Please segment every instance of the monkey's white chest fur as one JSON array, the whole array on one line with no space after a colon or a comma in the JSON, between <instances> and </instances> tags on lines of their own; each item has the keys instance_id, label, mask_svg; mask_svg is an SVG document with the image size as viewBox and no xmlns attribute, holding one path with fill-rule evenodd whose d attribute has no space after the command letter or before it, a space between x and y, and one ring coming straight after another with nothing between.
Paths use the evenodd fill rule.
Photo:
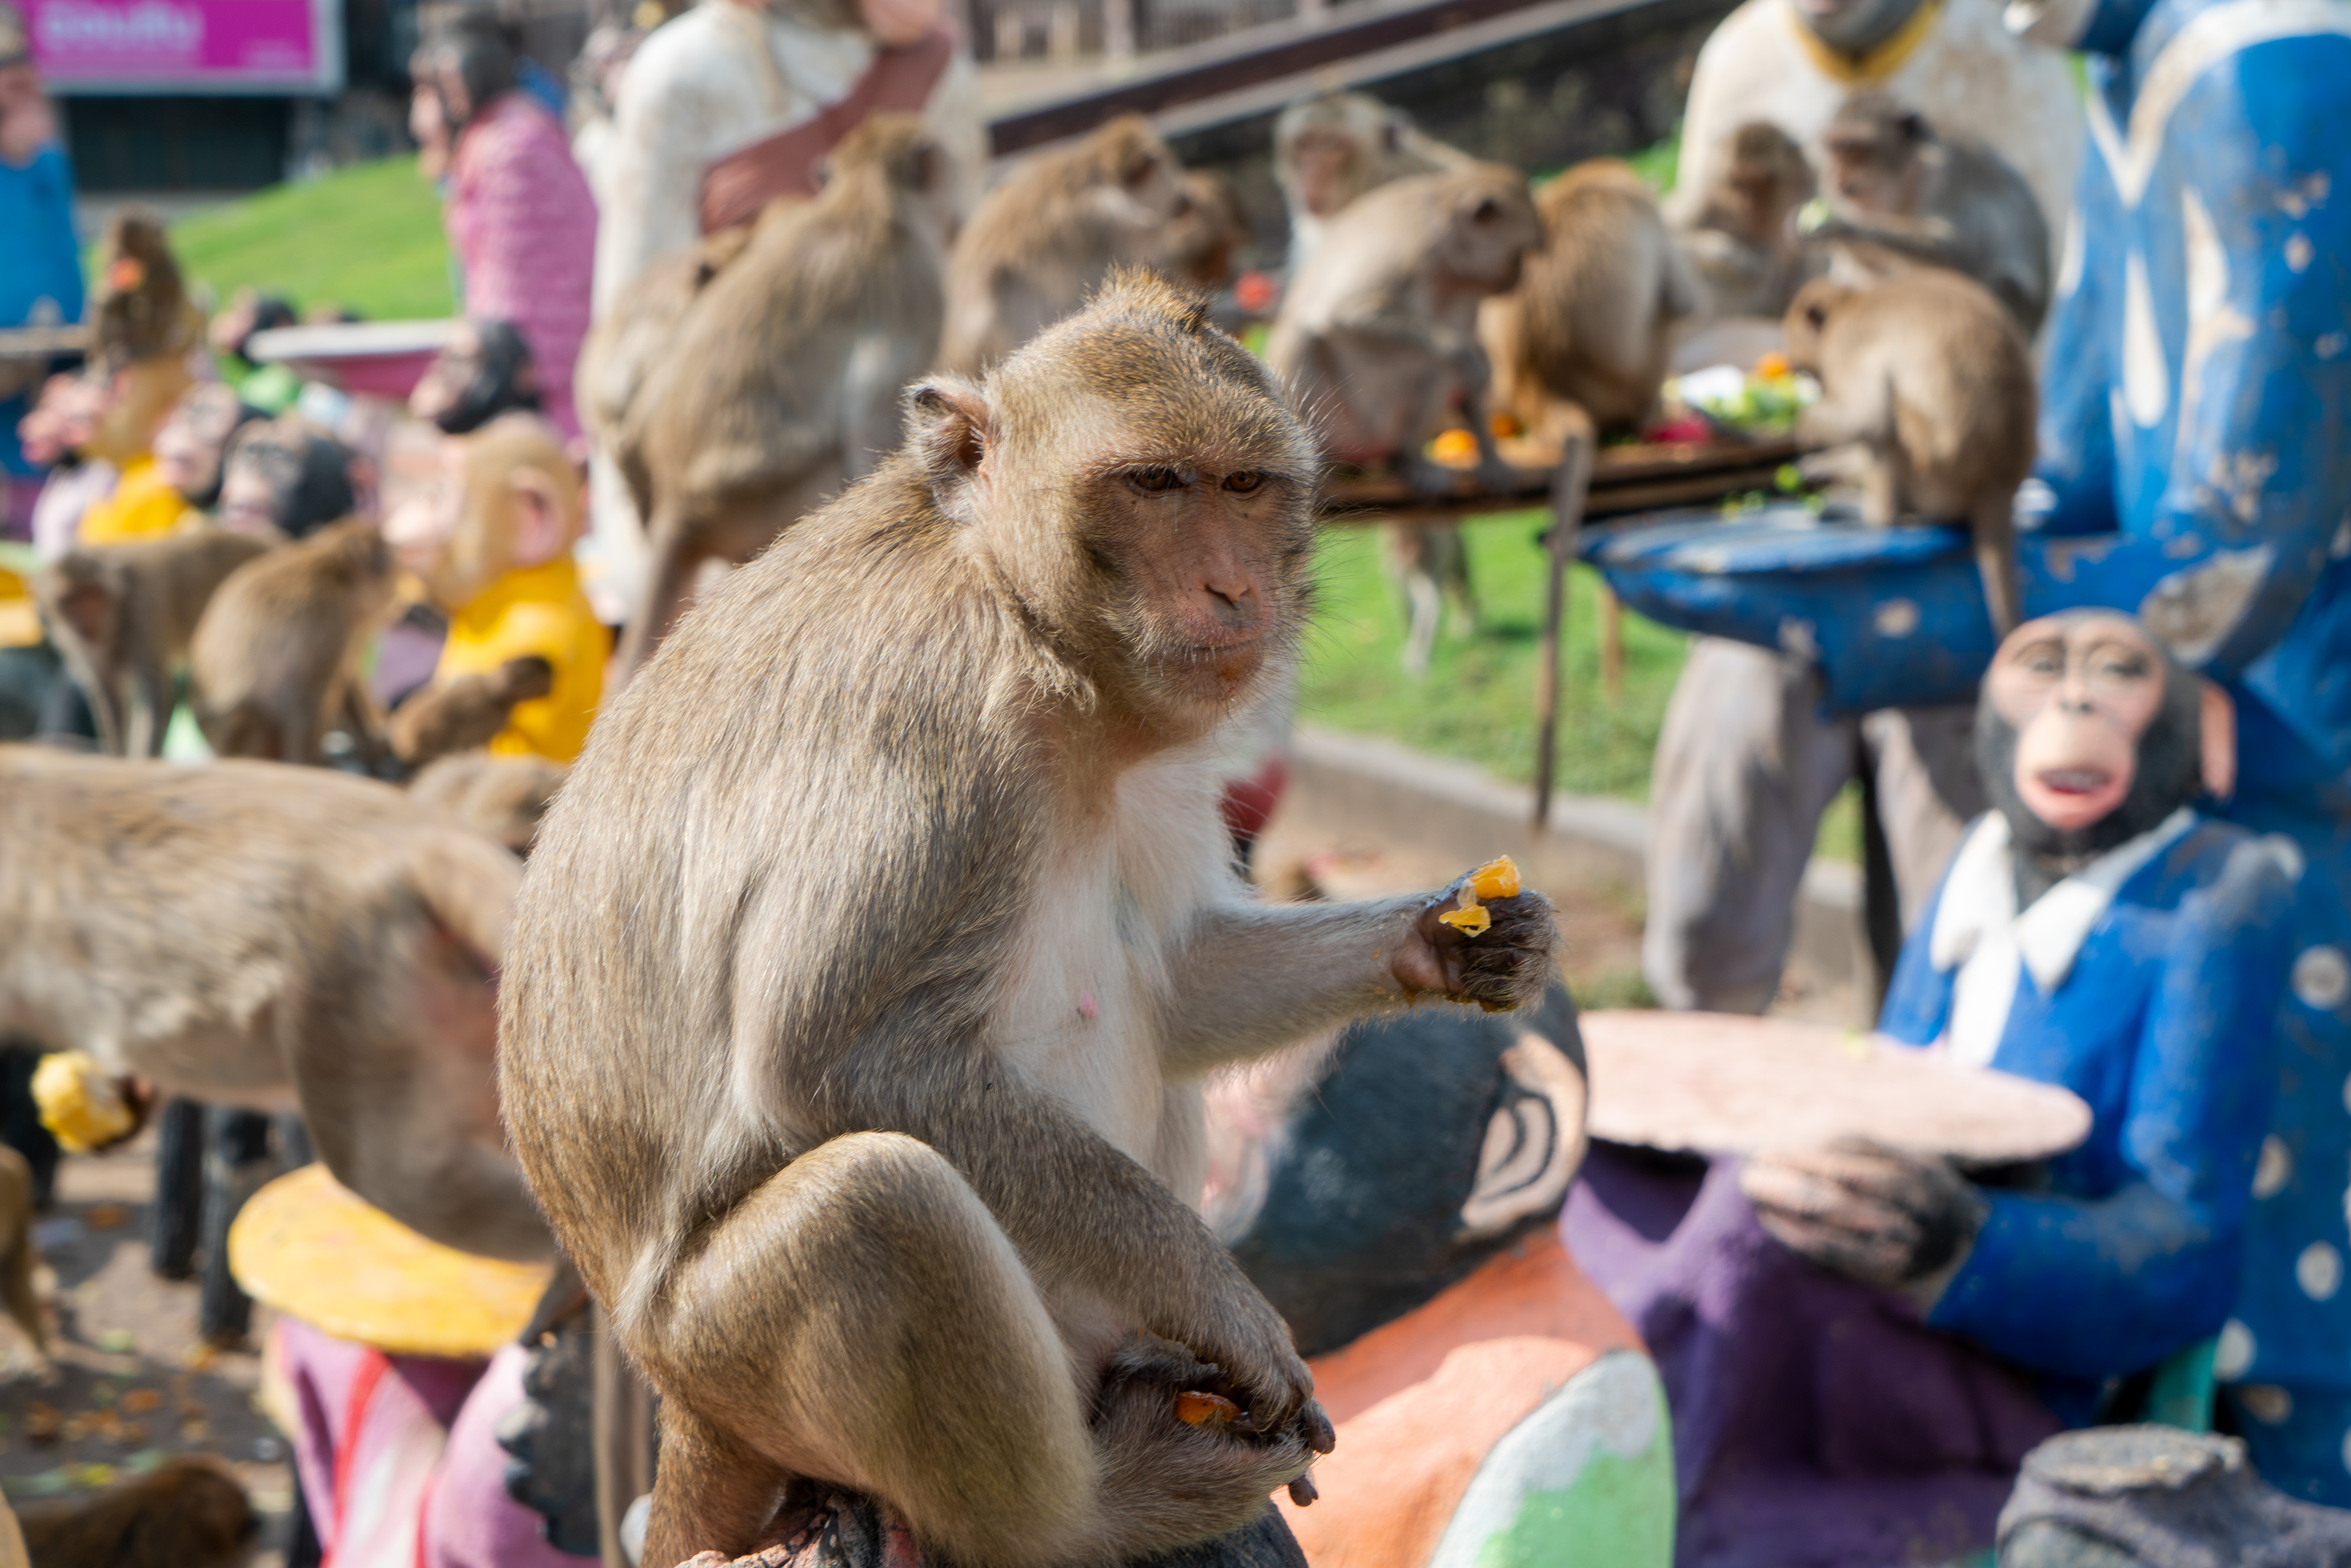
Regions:
<instances>
[{"instance_id":1,"label":"monkey's white chest fur","mask_svg":"<svg viewBox=\"0 0 2351 1568\"><path fill-rule=\"evenodd\" d=\"M1172 958L1203 908L1232 894L1229 847L1217 808L1217 781L1198 753L1137 766L1121 777L1113 800L1068 833L1036 892L1035 911L1015 942L1000 1010L1000 1058L1029 1084L1059 1099L1114 1145L1153 1171L1185 1202L1196 1203L1205 1169L1200 1096L1196 1085L1167 1081L1161 1038Z\"/></svg>"}]
</instances>

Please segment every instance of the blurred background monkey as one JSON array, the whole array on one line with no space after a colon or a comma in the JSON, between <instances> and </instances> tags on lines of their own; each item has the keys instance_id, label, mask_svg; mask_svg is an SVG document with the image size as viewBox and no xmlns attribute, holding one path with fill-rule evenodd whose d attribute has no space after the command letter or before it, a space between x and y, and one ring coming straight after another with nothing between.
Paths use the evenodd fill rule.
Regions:
<instances>
[{"instance_id":1,"label":"blurred background monkey","mask_svg":"<svg viewBox=\"0 0 2351 1568\"><path fill-rule=\"evenodd\" d=\"M1273 134L1275 176L1284 199L1290 224L1289 267L1294 274L1319 246L1330 220L1364 193L1405 176L1467 169L1476 162L1471 156L1419 131L1404 112L1361 93L1340 92L1305 99L1287 107L1276 121Z\"/></svg>"}]
</instances>

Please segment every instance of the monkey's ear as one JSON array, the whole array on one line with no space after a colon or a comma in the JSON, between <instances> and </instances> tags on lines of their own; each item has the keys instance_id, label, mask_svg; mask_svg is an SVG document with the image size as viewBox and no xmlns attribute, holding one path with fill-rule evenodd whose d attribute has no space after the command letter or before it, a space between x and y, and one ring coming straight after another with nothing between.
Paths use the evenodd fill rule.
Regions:
<instances>
[{"instance_id":1,"label":"monkey's ear","mask_svg":"<svg viewBox=\"0 0 2351 1568\"><path fill-rule=\"evenodd\" d=\"M1805 322L1815 331L1824 329L1827 318L1827 308L1817 299L1807 304L1803 311Z\"/></svg>"},{"instance_id":2,"label":"monkey's ear","mask_svg":"<svg viewBox=\"0 0 2351 1568\"><path fill-rule=\"evenodd\" d=\"M1127 164L1122 174L1122 183L1130 193L1140 191L1155 177L1161 168L1161 159L1156 152L1145 152L1135 157Z\"/></svg>"},{"instance_id":3,"label":"monkey's ear","mask_svg":"<svg viewBox=\"0 0 2351 1568\"><path fill-rule=\"evenodd\" d=\"M1502 215L1502 204L1495 198L1489 195L1480 197L1472 209L1469 215L1472 222L1481 225L1492 224Z\"/></svg>"},{"instance_id":4,"label":"monkey's ear","mask_svg":"<svg viewBox=\"0 0 2351 1568\"><path fill-rule=\"evenodd\" d=\"M905 423L923 465L935 485L959 485L976 475L994 437L991 412L981 390L958 377L936 376L909 389L905 400Z\"/></svg>"},{"instance_id":5,"label":"monkey's ear","mask_svg":"<svg viewBox=\"0 0 2351 1568\"><path fill-rule=\"evenodd\" d=\"M554 479L535 467L518 465L507 477L513 501L514 536L510 543L512 563L519 568L544 565L563 552L571 544L573 508L566 506Z\"/></svg>"},{"instance_id":6,"label":"monkey's ear","mask_svg":"<svg viewBox=\"0 0 2351 1568\"><path fill-rule=\"evenodd\" d=\"M2200 770L2203 788L2214 798L2225 800L2232 795L2237 764L2236 719L2232 699L2219 685L2208 679L2199 682L2200 710L2199 714Z\"/></svg>"}]
</instances>

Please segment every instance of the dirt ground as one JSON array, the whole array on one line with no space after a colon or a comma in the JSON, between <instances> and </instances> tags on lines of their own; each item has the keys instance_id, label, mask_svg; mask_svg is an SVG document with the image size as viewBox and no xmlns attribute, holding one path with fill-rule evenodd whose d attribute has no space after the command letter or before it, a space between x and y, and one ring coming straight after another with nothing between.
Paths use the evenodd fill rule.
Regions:
<instances>
[{"instance_id":1,"label":"dirt ground","mask_svg":"<svg viewBox=\"0 0 2351 1568\"><path fill-rule=\"evenodd\" d=\"M228 1462L265 1518L258 1568L280 1563L292 1490L285 1441L254 1402L270 1313L256 1303L248 1348L213 1351L197 1338L197 1284L161 1280L150 1270L147 1227L153 1189L152 1131L112 1151L60 1161L53 1206L35 1219L51 1325L52 1364L41 1370L13 1327L3 1330L10 1352L0 1388L0 1481L12 1503L88 1491L184 1452L210 1453Z\"/></svg>"}]
</instances>

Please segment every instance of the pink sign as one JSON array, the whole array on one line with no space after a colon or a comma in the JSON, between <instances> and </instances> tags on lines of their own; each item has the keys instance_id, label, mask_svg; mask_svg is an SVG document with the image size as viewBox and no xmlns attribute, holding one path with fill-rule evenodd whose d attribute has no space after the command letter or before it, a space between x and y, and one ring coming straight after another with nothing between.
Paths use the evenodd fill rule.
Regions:
<instances>
[{"instance_id":1,"label":"pink sign","mask_svg":"<svg viewBox=\"0 0 2351 1568\"><path fill-rule=\"evenodd\" d=\"M320 0L22 0L33 53L49 83L59 90L298 91L331 90L340 85L341 60L322 19Z\"/></svg>"}]
</instances>

